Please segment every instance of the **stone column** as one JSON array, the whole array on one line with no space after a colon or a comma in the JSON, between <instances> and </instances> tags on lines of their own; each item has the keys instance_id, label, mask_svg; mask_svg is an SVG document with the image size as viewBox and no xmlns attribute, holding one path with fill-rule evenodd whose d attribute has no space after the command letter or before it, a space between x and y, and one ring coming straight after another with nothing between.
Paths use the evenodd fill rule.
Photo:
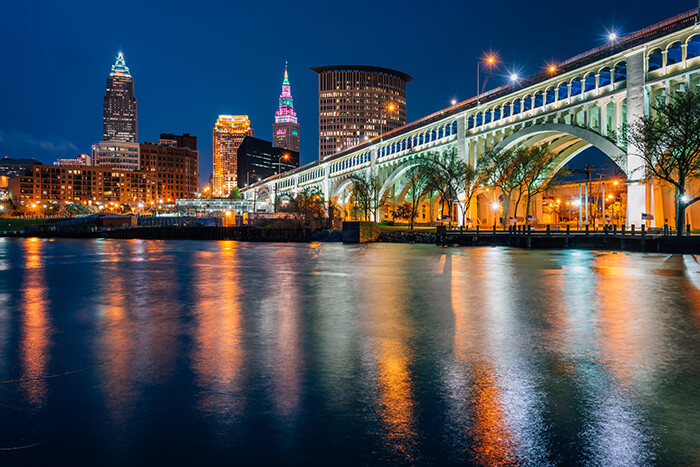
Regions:
<instances>
[{"instance_id":1,"label":"stone column","mask_svg":"<svg viewBox=\"0 0 700 467\"><path fill-rule=\"evenodd\" d=\"M628 145L627 152L627 171L628 175L627 208L626 225L642 226L641 216L643 212L648 212L646 203L647 199L646 193L647 187L645 180L645 168L643 160L639 157L633 156L636 150L632 145ZM644 56L644 49L639 49L627 55L627 125L632 128L644 115L644 83L645 79Z\"/></svg>"}]
</instances>

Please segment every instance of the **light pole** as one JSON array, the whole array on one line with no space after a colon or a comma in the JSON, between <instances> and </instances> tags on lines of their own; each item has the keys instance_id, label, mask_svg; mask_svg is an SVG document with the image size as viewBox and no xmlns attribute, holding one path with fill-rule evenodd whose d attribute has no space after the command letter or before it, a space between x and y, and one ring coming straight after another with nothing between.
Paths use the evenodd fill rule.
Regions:
<instances>
[{"instance_id":1,"label":"light pole","mask_svg":"<svg viewBox=\"0 0 700 467\"><path fill-rule=\"evenodd\" d=\"M480 76L481 64L482 60L481 59L477 61L477 104L480 104ZM490 66L494 64L495 64L495 58L494 56L490 56L485 59L486 63Z\"/></svg>"},{"instance_id":2,"label":"light pole","mask_svg":"<svg viewBox=\"0 0 700 467\"><path fill-rule=\"evenodd\" d=\"M284 154L278 158L278 176L281 172L281 160L286 160L289 158L289 154L285 154L287 153Z\"/></svg>"},{"instance_id":3,"label":"light pole","mask_svg":"<svg viewBox=\"0 0 700 467\"><path fill-rule=\"evenodd\" d=\"M500 206L499 203L495 202L491 204L491 206L494 211L494 228L496 227L497 223L497 217L499 206Z\"/></svg>"},{"instance_id":4,"label":"light pole","mask_svg":"<svg viewBox=\"0 0 700 467\"><path fill-rule=\"evenodd\" d=\"M382 107L380 113L380 142L383 142L383 119L385 114L384 111L384 107ZM393 103L387 106L388 111L393 113L395 107Z\"/></svg>"}]
</instances>

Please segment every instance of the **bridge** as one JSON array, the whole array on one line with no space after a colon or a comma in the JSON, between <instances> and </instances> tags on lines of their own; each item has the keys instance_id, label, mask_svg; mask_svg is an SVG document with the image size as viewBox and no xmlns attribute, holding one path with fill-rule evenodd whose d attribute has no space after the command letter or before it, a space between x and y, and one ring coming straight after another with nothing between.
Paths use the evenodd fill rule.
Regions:
<instances>
[{"instance_id":1,"label":"bridge","mask_svg":"<svg viewBox=\"0 0 700 467\"><path fill-rule=\"evenodd\" d=\"M276 199L292 196L307 188L319 189L326 201L332 200L341 208L343 217L351 215L348 207L354 175L361 173L377 176L382 183L381 193L382 205L377 217L382 220L391 206L403 202L409 183L404 176L421 154L455 148L465 162L476 167L487 149L548 143L557 156L548 176L552 176L582 151L594 147L617 162L627 176L627 225L642 224L642 213L653 213L656 220L673 219L673 194L643 178L642 162L627 145L624 123L630 125L649 114L653 103L667 102L673 94L700 87L700 27L697 10L692 10L556 64L555 72L541 72L514 84L505 85L432 114L356 146L288 172L265 179L246 188L243 195L248 199L255 199L259 206L272 206ZM497 195L483 188L467 211L469 218L493 218L488 202ZM433 221L436 216L435 203L424 198L419 221ZM456 218L461 217L461 210L455 208L452 215ZM536 211L541 213L541 195Z\"/></svg>"}]
</instances>

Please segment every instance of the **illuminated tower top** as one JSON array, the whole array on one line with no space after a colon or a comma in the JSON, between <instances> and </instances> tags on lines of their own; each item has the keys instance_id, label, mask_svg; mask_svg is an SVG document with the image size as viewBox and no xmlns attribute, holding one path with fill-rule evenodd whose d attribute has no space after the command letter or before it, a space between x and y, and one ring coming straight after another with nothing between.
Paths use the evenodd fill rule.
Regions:
<instances>
[{"instance_id":1,"label":"illuminated tower top","mask_svg":"<svg viewBox=\"0 0 700 467\"><path fill-rule=\"evenodd\" d=\"M123 54L122 52L119 52L117 58L115 62L111 67L110 76L120 75L119 76L131 77L129 69L126 65Z\"/></svg>"},{"instance_id":2,"label":"illuminated tower top","mask_svg":"<svg viewBox=\"0 0 700 467\"><path fill-rule=\"evenodd\" d=\"M293 107L293 98L291 94L291 90L288 75L287 65L285 62L285 68L282 86L282 91L279 98L279 106L275 115L275 123L291 123L298 124L296 112Z\"/></svg>"}]
</instances>

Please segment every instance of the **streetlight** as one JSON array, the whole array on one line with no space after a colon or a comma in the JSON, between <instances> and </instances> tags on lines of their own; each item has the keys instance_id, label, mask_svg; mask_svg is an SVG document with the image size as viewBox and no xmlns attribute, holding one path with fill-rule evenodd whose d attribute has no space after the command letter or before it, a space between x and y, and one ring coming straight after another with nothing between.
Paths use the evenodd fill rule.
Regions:
<instances>
[{"instance_id":1,"label":"streetlight","mask_svg":"<svg viewBox=\"0 0 700 467\"><path fill-rule=\"evenodd\" d=\"M499 203L495 202L494 201L491 205L491 206L494 211L494 228L496 227L497 223L497 216L498 210L500 206Z\"/></svg>"},{"instance_id":2,"label":"streetlight","mask_svg":"<svg viewBox=\"0 0 700 467\"><path fill-rule=\"evenodd\" d=\"M477 104L480 104L480 76L481 64L482 60L477 61ZM489 56L483 61L489 66L493 66L496 62L496 60L494 56Z\"/></svg>"},{"instance_id":3,"label":"streetlight","mask_svg":"<svg viewBox=\"0 0 700 467\"><path fill-rule=\"evenodd\" d=\"M281 155L278 160L278 176L281 172L281 160L286 160L289 158L289 154L285 153L286 154Z\"/></svg>"},{"instance_id":4,"label":"streetlight","mask_svg":"<svg viewBox=\"0 0 700 467\"><path fill-rule=\"evenodd\" d=\"M618 37L617 33L613 32L610 32L608 35L608 39L610 42L614 42Z\"/></svg>"},{"instance_id":5,"label":"streetlight","mask_svg":"<svg viewBox=\"0 0 700 467\"><path fill-rule=\"evenodd\" d=\"M557 70L557 67L554 65L549 65L548 67L548 71L550 74L554 74Z\"/></svg>"},{"instance_id":6,"label":"streetlight","mask_svg":"<svg viewBox=\"0 0 700 467\"><path fill-rule=\"evenodd\" d=\"M380 113L380 142L384 141L383 140L383 119L385 114L384 113L384 107L382 107ZM394 103L390 103L387 107L388 111L393 113L395 109Z\"/></svg>"},{"instance_id":7,"label":"streetlight","mask_svg":"<svg viewBox=\"0 0 700 467\"><path fill-rule=\"evenodd\" d=\"M452 98L450 102L452 106L456 105L458 101L457 100L456 98Z\"/></svg>"}]
</instances>

